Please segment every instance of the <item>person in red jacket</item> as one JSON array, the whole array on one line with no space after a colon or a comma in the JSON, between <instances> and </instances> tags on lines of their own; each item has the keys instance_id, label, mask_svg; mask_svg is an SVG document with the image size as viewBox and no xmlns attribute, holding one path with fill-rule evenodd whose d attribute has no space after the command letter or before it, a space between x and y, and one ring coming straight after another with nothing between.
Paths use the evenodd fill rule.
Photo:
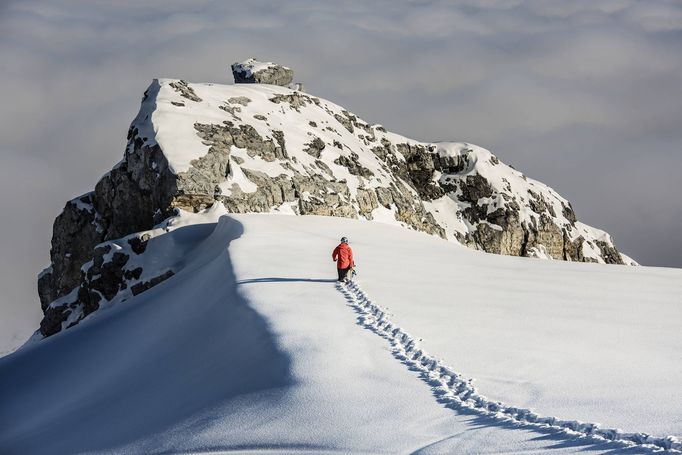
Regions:
<instances>
[{"instance_id":1,"label":"person in red jacket","mask_svg":"<svg viewBox=\"0 0 682 455\"><path fill-rule=\"evenodd\" d=\"M332 257L333 261L337 261L338 281L345 281L349 270L355 266L351 247L349 246L347 237L341 237L341 243L333 250Z\"/></svg>"}]
</instances>

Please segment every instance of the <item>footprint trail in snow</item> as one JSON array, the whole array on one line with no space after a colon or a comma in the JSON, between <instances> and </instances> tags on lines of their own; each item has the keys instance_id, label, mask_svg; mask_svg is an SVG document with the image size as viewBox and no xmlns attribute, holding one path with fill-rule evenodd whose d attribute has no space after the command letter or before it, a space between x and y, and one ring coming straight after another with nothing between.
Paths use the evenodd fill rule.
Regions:
<instances>
[{"instance_id":1,"label":"footprint trail in snow","mask_svg":"<svg viewBox=\"0 0 682 455\"><path fill-rule=\"evenodd\" d=\"M587 423L576 420L563 420L555 417L539 416L530 409L515 407L491 400L478 393L472 383L472 379L467 379L419 347L418 342L419 338L412 336L390 320L389 314L373 302L355 281L345 284L337 283L337 288L344 296L349 304L359 315L357 322L390 342L393 356L409 367L419 372L425 382L431 386L433 392L441 402L454 409L469 409L479 414L506 422L511 422L526 426L562 431L568 437L582 437L599 445L607 441L626 447L637 447L651 451L682 454L682 441L673 436L656 437L640 432L624 432L619 429L602 428L596 423Z\"/></svg>"}]
</instances>

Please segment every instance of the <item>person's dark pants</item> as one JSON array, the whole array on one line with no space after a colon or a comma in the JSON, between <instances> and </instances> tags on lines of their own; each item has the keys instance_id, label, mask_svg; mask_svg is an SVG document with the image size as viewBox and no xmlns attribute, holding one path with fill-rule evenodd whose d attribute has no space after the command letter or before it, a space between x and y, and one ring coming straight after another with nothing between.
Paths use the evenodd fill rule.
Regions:
<instances>
[{"instance_id":1,"label":"person's dark pants","mask_svg":"<svg viewBox=\"0 0 682 455\"><path fill-rule=\"evenodd\" d=\"M343 269L337 269L338 273L338 281L344 281L350 269L350 267L347 268Z\"/></svg>"}]
</instances>

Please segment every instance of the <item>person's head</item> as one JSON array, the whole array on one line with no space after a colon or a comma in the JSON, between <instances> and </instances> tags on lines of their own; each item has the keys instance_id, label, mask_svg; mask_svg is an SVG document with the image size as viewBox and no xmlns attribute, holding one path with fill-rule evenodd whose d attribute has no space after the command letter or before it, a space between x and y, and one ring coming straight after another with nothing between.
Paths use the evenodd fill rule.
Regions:
<instances>
[{"instance_id":1,"label":"person's head","mask_svg":"<svg viewBox=\"0 0 682 455\"><path fill-rule=\"evenodd\" d=\"M347 244L348 242L348 238L344 236L344 237L341 238L341 243Z\"/></svg>"}]
</instances>

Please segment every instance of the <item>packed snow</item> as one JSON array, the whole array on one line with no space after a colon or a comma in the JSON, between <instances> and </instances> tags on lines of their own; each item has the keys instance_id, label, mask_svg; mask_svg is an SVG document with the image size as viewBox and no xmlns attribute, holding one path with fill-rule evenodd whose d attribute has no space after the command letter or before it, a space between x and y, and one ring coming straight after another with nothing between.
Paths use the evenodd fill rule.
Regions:
<instances>
[{"instance_id":1,"label":"packed snow","mask_svg":"<svg viewBox=\"0 0 682 455\"><path fill-rule=\"evenodd\" d=\"M636 268L505 257L476 252L430 236L379 223L337 218L270 215L226 215L219 204L202 214L180 213L157 230L143 259L146 270L173 268L175 275L150 290L94 313L77 326L31 344L0 360L0 452L11 454L70 453L175 453L240 451L384 453L612 453L623 450L636 453L680 448L682 396L681 270L643 267ZM356 285L337 287L331 253L342 234L349 237L360 270ZM485 409L456 392L468 388ZM598 422L604 431L585 435L590 425ZM182 258L161 245L183 252Z\"/></svg>"}]
</instances>

